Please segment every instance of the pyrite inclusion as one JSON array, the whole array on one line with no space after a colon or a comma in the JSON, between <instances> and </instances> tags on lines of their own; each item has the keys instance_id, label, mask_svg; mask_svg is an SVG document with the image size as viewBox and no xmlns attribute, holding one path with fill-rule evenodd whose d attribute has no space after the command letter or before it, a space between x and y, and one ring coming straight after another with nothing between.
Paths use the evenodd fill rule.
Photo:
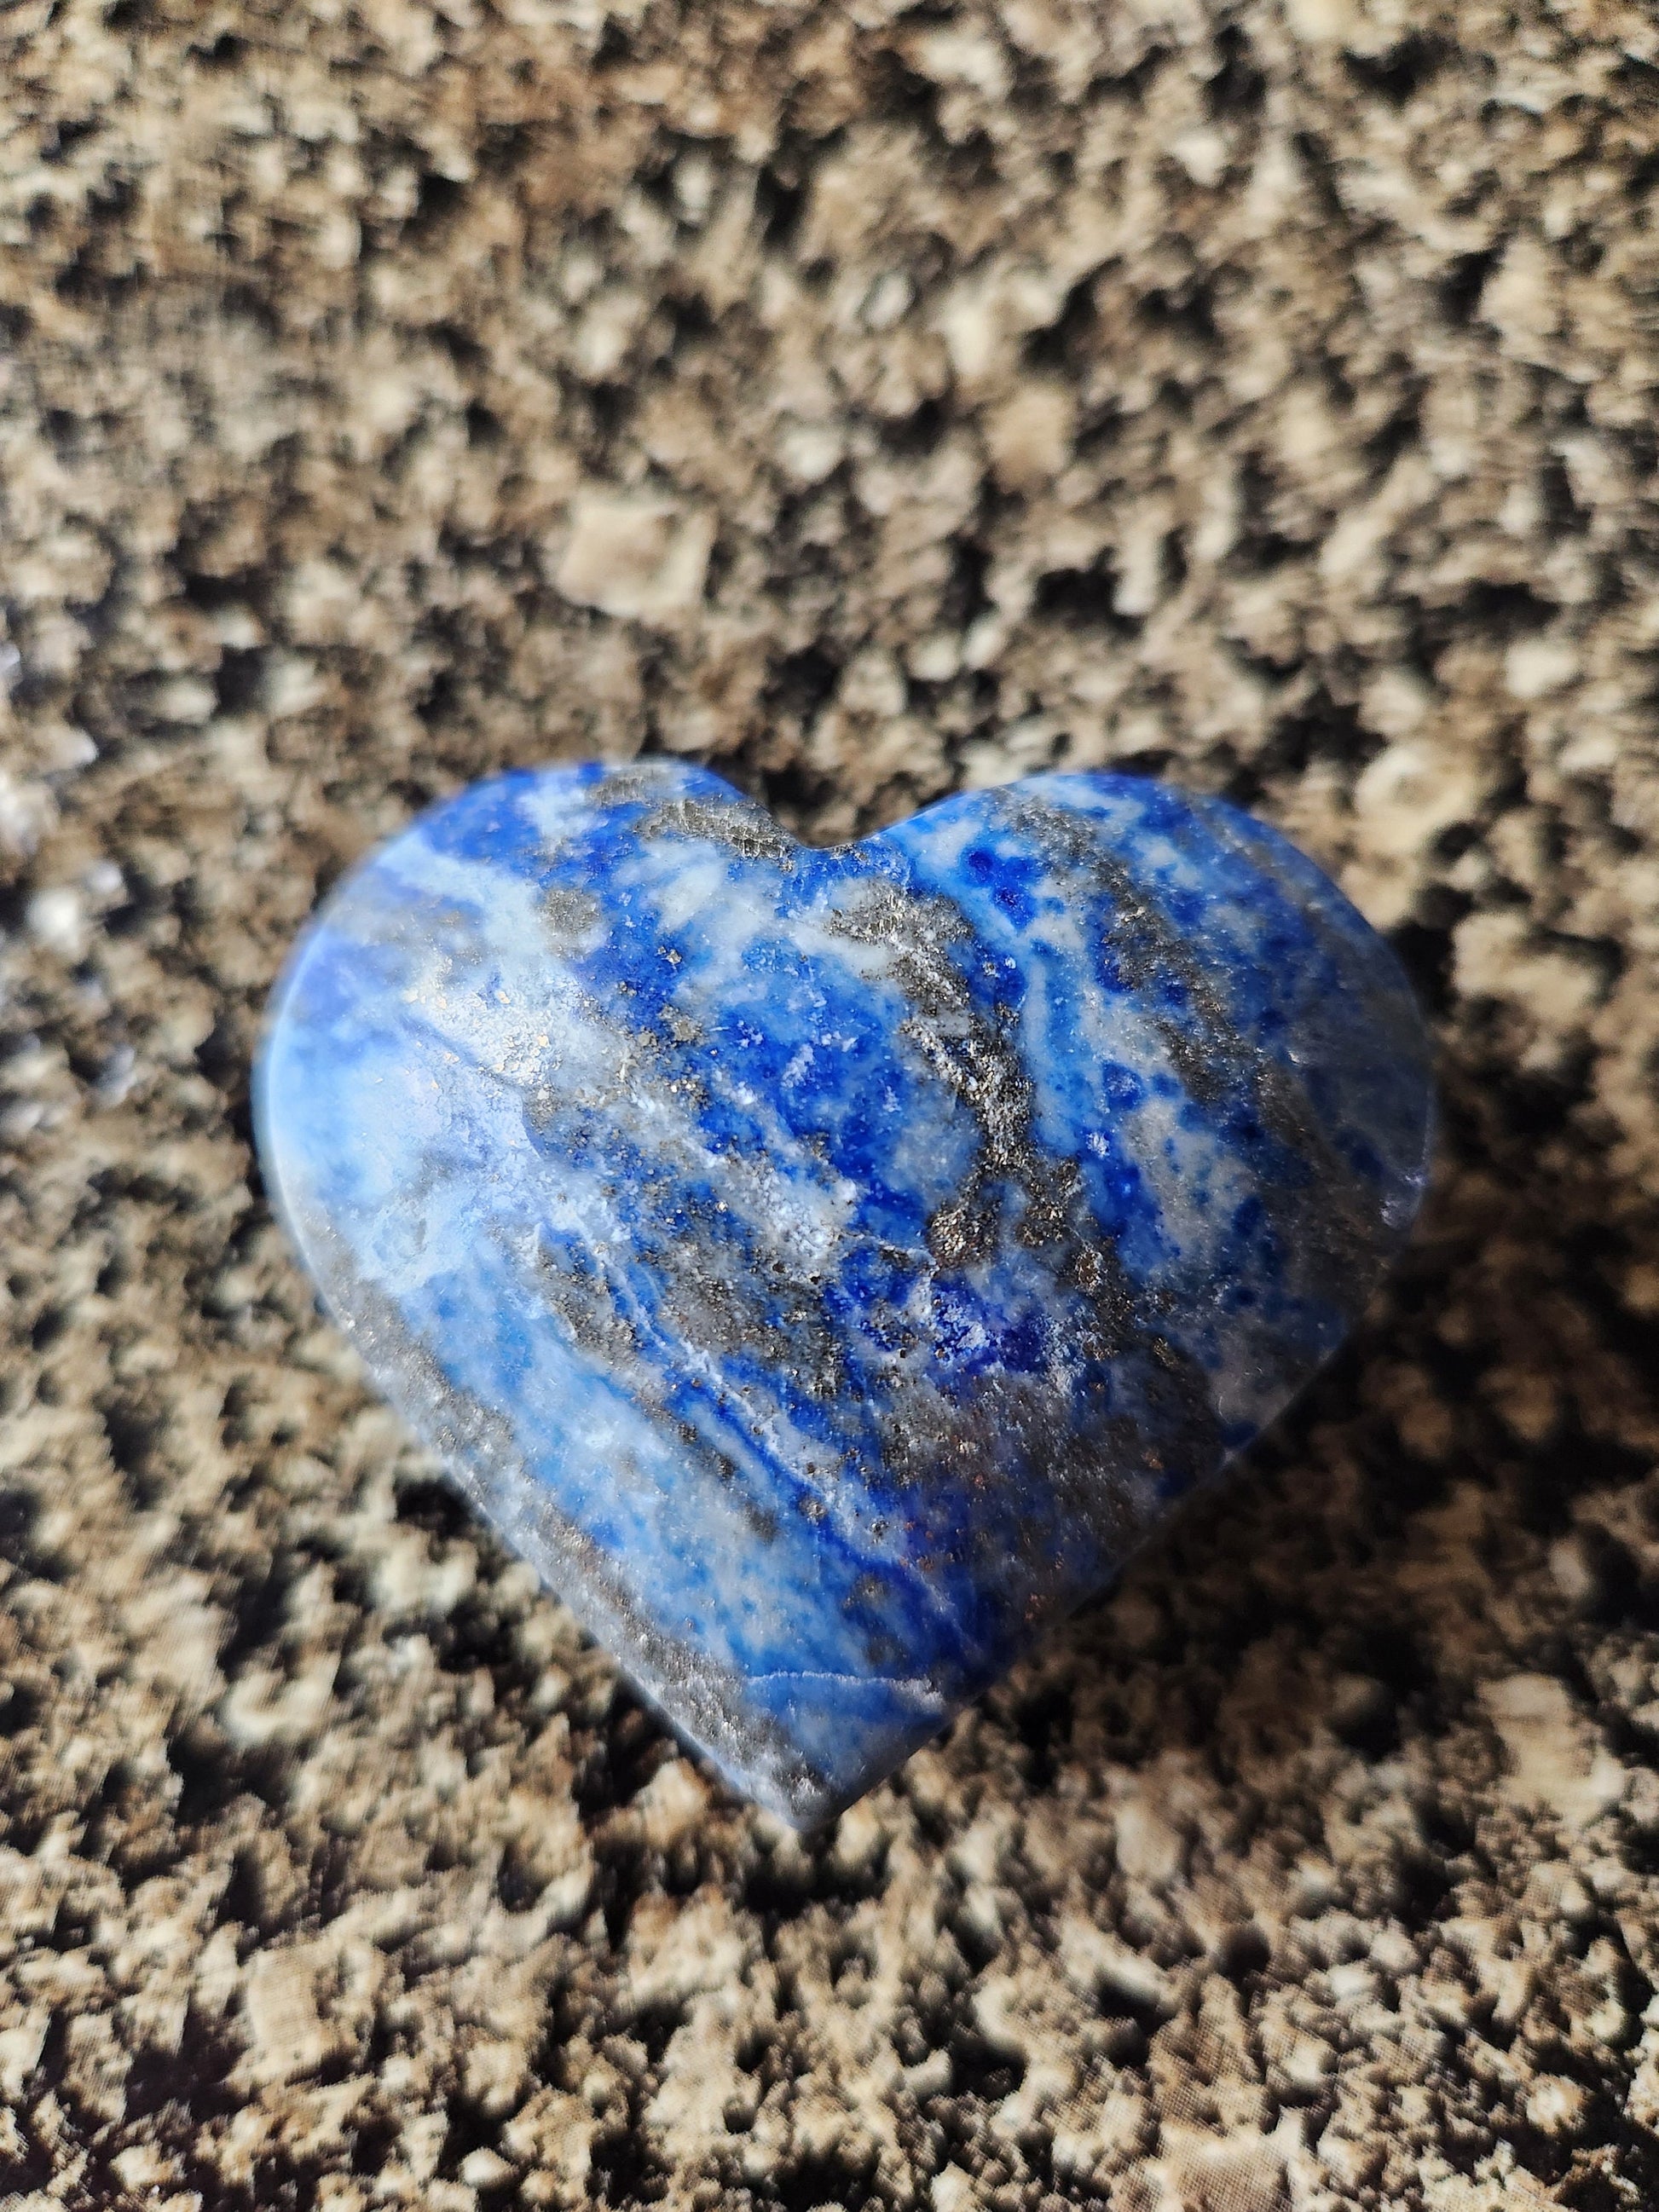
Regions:
<instances>
[{"instance_id":1,"label":"pyrite inclusion","mask_svg":"<svg viewBox=\"0 0 1659 2212\"><path fill-rule=\"evenodd\" d=\"M877 1781L1116 1569L1158 1518L1247 1443L1340 1342L1413 1220L1425 1180L1431 1098L1425 1034L1393 955L1316 868L1273 832L1225 805L1133 778L1062 774L951 799L858 846L805 849L711 773L655 763L506 775L435 808L350 874L303 937L276 994L258 1083L260 1144L273 1190L330 1308L384 1389L480 1509L557 1589L662 1712L742 1788L801 1826L823 1819Z\"/></svg>"}]
</instances>

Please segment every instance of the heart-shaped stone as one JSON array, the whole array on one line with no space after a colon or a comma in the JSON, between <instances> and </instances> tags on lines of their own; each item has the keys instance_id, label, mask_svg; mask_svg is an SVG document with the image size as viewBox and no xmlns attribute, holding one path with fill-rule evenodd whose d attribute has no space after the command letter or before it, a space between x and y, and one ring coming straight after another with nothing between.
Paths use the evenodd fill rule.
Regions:
<instances>
[{"instance_id":1,"label":"heart-shaped stone","mask_svg":"<svg viewBox=\"0 0 1659 2212\"><path fill-rule=\"evenodd\" d=\"M1312 863L1231 807L1133 778L1062 774L953 798L856 846L809 849L709 772L655 763L508 774L440 805L361 865L328 899L279 986L258 1084L261 1151L294 1238L377 1382L479 1507L565 1598L663 1713L738 1785L800 1826L823 1820L878 1780L1118 1568L1149 1528L1270 1420L1340 1340L1413 1221L1425 1176L1432 1099L1424 1030L1392 953Z\"/></svg>"}]
</instances>

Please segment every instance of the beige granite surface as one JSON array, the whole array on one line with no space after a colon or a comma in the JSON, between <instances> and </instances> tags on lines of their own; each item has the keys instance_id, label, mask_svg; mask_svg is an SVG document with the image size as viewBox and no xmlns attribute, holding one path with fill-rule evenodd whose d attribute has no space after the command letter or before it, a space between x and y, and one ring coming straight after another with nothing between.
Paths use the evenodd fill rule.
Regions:
<instances>
[{"instance_id":1,"label":"beige granite surface","mask_svg":"<svg viewBox=\"0 0 1659 2212\"><path fill-rule=\"evenodd\" d=\"M988 5L572 0L10 0L0 9L0 2202L100 2209L625 2207L1139 2212L1645 2212L1659 2202L1659 21L1622 0L1005 0ZM1446 1101L1438 1195L1398 1285L1243 1479L1141 1564L1121 1591L827 1834L805 1844L722 1796L648 1722L554 1603L468 1522L366 1391L272 1230L247 1148L247 1065L263 994L317 889L424 799L502 764L649 747L705 756L825 838L1046 763L1126 763L1233 793L1291 830L1395 936L1439 1024Z\"/></svg>"}]
</instances>

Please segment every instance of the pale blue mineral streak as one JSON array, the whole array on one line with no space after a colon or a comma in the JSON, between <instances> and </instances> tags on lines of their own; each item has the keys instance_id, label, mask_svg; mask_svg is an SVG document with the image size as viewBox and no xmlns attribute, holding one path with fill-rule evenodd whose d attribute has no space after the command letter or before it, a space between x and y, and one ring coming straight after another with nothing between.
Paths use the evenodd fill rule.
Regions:
<instances>
[{"instance_id":1,"label":"pale blue mineral streak","mask_svg":"<svg viewBox=\"0 0 1659 2212\"><path fill-rule=\"evenodd\" d=\"M325 902L279 985L257 1089L260 1143L272 1190L330 1307L402 1413L667 1717L738 1785L800 1825L819 1820L876 1782L1115 1570L1159 1517L1247 1443L1338 1344L1410 1227L1425 1179L1431 1097L1424 1030L1393 954L1320 872L1276 834L1223 804L1123 776L1058 774L950 799L857 846L809 849L709 772L659 763L514 773L465 791L369 857Z\"/></svg>"}]
</instances>

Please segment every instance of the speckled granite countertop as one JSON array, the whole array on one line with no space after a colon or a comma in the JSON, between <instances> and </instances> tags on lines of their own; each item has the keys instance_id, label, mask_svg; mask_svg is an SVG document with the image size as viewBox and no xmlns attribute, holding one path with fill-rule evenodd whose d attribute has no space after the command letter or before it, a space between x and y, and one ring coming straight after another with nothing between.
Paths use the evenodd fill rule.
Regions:
<instances>
[{"instance_id":1,"label":"speckled granite countertop","mask_svg":"<svg viewBox=\"0 0 1659 2212\"><path fill-rule=\"evenodd\" d=\"M1659 2201L1659 988L1658 26L1620 1L1002 0L1001 7L383 0L278 7L14 0L0 25L0 834L4 844L0 1539L0 2195L30 2208L629 2206L1226 2212L1642 2210ZM1396 938L1440 1026L1447 1104L1438 1198L1395 1291L1243 1480L891 1785L805 1845L720 1796L653 1728L557 1607L471 1526L363 1389L271 1228L247 1151L246 1067L263 994L317 887L427 798L511 762L649 748L706 756L822 837L1047 763L1133 764L1237 795L1291 831Z\"/></svg>"}]
</instances>

